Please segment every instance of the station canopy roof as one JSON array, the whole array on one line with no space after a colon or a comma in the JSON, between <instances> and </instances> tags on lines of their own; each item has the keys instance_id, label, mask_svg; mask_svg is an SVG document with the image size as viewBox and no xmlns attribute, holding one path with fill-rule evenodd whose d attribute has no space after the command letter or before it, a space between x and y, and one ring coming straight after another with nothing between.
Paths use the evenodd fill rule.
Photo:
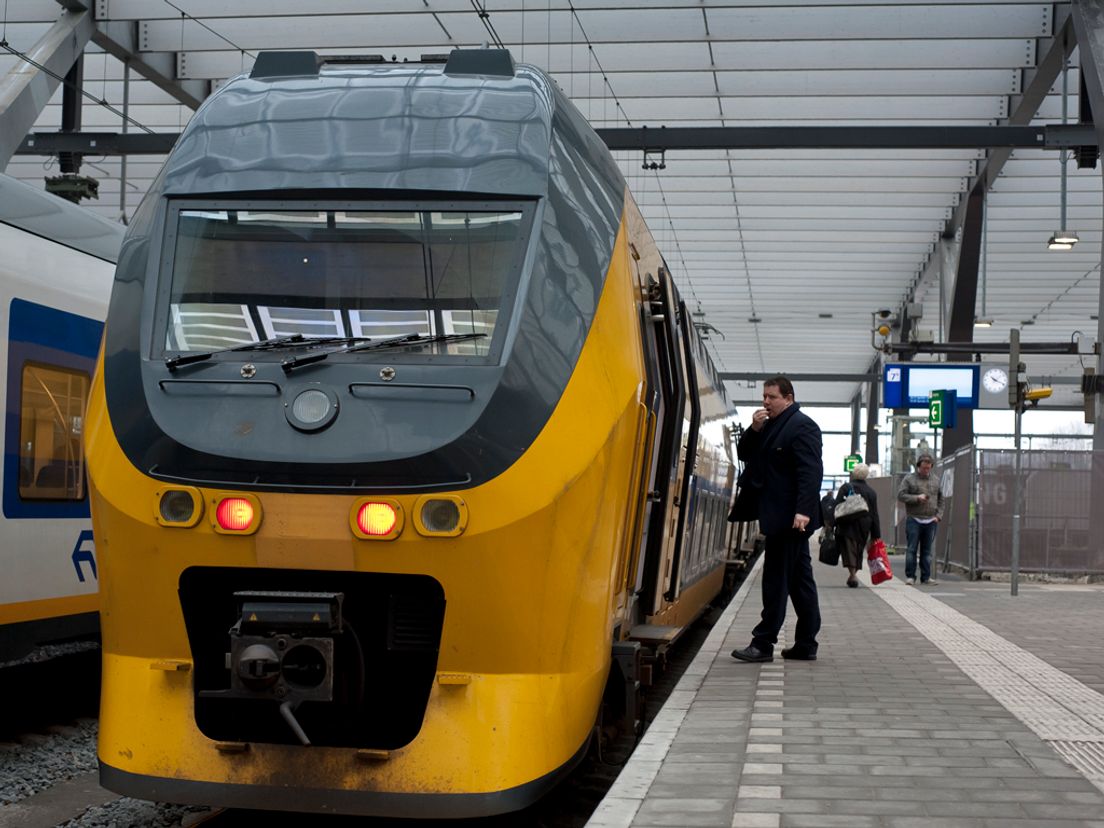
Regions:
<instances>
[{"instance_id":1,"label":"station canopy roof","mask_svg":"<svg viewBox=\"0 0 1104 828\"><path fill-rule=\"evenodd\" d=\"M82 130L123 132L124 53L165 76L158 86L136 68L130 71L128 131L180 132L194 103L237 74L249 71L260 50L305 49L338 54L375 53L400 60L457 48L503 43L517 59L546 69L596 128L723 127L850 127L860 147L668 149L663 157L619 149L615 154L718 366L738 404L759 397L755 373L845 375L831 382L798 381L798 400L847 404L862 386L854 376L872 371L872 311L913 306L920 337L947 340L966 198L985 166L1000 170L987 195L974 315L993 322L972 332L976 342L1007 341L1011 327L1021 328L1023 341L1068 342L1076 330L1095 337L1098 327L1102 222L1101 171L1080 168L1066 151L1022 147L1003 154L985 148L875 147L867 131L872 127L1043 125L1063 123L1063 63L1067 66L1065 108L1070 124L1079 120L1080 61L1068 2L855 0L372 0L89 0L98 33L85 49ZM89 155L80 172L99 178L99 198L84 205L112 219L132 214L165 157L140 155L121 157ZM74 0L5 0L4 36L12 51L28 52ZM1027 357L1031 377L1057 376L1055 402L1081 406L1074 382L1093 357L1066 355ZM42 187L43 177L57 173L57 158L19 154L7 166L6 173ZM35 132L56 132L63 125L60 86L33 126ZM1058 229L1076 230L1081 240L1072 251L1049 252L1046 241ZM1062 164L1067 170L1067 228L1060 228ZM0 77L19 62L11 52L0 56ZM641 169L646 159L665 168Z\"/></svg>"}]
</instances>

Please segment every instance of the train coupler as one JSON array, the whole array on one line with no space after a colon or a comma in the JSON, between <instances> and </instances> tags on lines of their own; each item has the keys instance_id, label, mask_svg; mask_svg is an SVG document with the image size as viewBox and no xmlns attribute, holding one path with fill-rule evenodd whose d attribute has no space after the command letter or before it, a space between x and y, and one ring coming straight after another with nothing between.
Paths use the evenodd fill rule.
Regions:
<instances>
[{"instance_id":1,"label":"train coupler","mask_svg":"<svg viewBox=\"0 0 1104 828\"><path fill-rule=\"evenodd\" d=\"M244 591L233 593L238 605L238 619L230 631L230 648L226 655L226 666L230 673L229 689L199 691L199 697L277 701L279 713L303 746L311 743L293 712L304 701L333 702L335 661L335 637L343 632L342 605L344 597L343 593Z\"/></svg>"}]
</instances>

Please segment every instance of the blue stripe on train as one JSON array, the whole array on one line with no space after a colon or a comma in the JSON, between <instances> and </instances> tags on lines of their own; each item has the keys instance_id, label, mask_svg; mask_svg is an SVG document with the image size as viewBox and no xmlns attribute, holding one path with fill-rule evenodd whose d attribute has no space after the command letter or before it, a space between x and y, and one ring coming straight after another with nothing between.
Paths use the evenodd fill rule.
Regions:
<instances>
[{"instance_id":1,"label":"blue stripe on train","mask_svg":"<svg viewBox=\"0 0 1104 828\"><path fill-rule=\"evenodd\" d=\"M23 366L28 362L63 367L92 374L104 325L99 321L20 299L13 299L10 305L7 371L7 409L5 413L3 509L5 518L89 518L87 491L82 501L33 501L21 499L19 495L20 453L20 426Z\"/></svg>"}]
</instances>

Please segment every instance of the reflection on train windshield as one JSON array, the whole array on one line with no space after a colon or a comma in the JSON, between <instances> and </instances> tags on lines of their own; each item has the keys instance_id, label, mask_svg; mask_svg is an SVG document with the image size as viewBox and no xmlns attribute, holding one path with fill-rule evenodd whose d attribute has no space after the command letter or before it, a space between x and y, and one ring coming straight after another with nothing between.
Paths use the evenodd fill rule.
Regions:
<instances>
[{"instance_id":1,"label":"reflection on train windshield","mask_svg":"<svg viewBox=\"0 0 1104 828\"><path fill-rule=\"evenodd\" d=\"M373 339L416 333L426 336L475 333L483 336L422 346L417 353L485 357L493 348L500 311L504 321L517 286L524 214L519 210L302 211L255 209L247 210L179 210L165 349L172 352L209 351L295 334L311 337L367 337Z\"/></svg>"}]
</instances>

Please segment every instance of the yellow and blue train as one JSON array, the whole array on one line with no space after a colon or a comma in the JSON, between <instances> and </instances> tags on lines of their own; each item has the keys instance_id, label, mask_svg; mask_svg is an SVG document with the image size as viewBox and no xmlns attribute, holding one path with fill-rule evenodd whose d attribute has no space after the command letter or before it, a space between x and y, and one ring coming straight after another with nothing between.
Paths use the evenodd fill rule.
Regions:
<instances>
[{"instance_id":1,"label":"yellow and blue train","mask_svg":"<svg viewBox=\"0 0 1104 828\"><path fill-rule=\"evenodd\" d=\"M93 638L98 632L98 576L81 444L84 416L118 250L123 237L123 227L7 176L0 176L0 383L0 404L5 412L0 525L0 663L21 658L36 646L79 638Z\"/></svg>"},{"instance_id":2,"label":"yellow and blue train","mask_svg":"<svg viewBox=\"0 0 1104 828\"><path fill-rule=\"evenodd\" d=\"M121 793L162 801L395 816L481 816L524 807L547 791L584 755L604 698L616 698L633 667L611 667L613 650L642 637L660 640L689 623L721 589L733 465L729 435L733 413L714 368L610 152L550 78L499 50L456 50L443 62L396 64L369 58L321 58L310 52L261 54L250 76L233 79L199 108L130 225L122 248L86 424L88 468L102 584L104 668L99 750L102 784Z\"/></svg>"}]
</instances>

